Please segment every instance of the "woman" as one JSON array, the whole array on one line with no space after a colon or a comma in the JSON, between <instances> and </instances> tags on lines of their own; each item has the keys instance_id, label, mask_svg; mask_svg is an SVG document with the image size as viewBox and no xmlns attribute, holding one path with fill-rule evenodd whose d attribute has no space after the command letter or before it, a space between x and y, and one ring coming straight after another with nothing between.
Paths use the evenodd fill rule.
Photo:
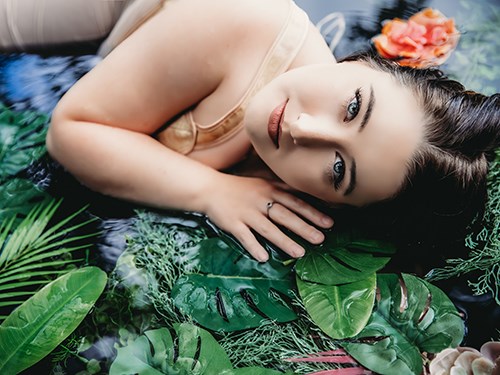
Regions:
<instances>
[{"instance_id":1,"label":"woman","mask_svg":"<svg viewBox=\"0 0 500 375\"><path fill-rule=\"evenodd\" d=\"M231 0L172 0L161 4L140 2L84 2L85 10L104 5L121 8L110 19L111 25L97 22L104 33L112 31L99 50L106 57L64 96L54 111L47 139L49 153L86 185L105 194L156 207L203 212L220 228L234 235L256 260L265 261L268 255L254 235L258 233L294 257L301 257L305 251L279 228L286 228L312 243L321 243L325 236L315 227L328 228L334 224L331 219L295 195L294 191L304 192L335 206L363 206L390 200L404 192L433 187L435 181L447 181L446 194L457 191L467 197L484 191L487 168L486 154L498 145L499 123L499 94L489 98L464 91L460 84L443 79L437 71L415 71L365 56L337 64L320 34L291 0L256 0L235 2ZM238 176L221 172L245 158L253 148L281 181ZM38 46L44 41L23 41L20 24L12 17L19 2L4 1L3 14L10 24L2 39L3 49ZM58 28L62 17L41 18L41 10L31 9L36 15L36 29ZM56 42L67 42L72 37L68 32L52 33L64 37ZM115 28L111 30L112 22L120 15Z\"/></svg>"}]
</instances>

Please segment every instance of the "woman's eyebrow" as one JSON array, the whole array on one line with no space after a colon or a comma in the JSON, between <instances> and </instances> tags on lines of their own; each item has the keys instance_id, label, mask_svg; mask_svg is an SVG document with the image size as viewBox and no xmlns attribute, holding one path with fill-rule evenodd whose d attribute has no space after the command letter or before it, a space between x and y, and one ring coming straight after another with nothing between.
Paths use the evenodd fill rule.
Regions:
<instances>
[{"instance_id":1,"label":"woman's eyebrow","mask_svg":"<svg viewBox=\"0 0 500 375\"><path fill-rule=\"evenodd\" d=\"M352 159L351 162L350 175L350 179L349 184L344 193L344 196L346 196L352 193L356 186L356 163L354 159Z\"/></svg>"},{"instance_id":2,"label":"woman's eyebrow","mask_svg":"<svg viewBox=\"0 0 500 375\"><path fill-rule=\"evenodd\" d=\"M374 86L370 85L370 94L367 108L363 117L358 131L361 132L364 128L368 122L372 113L373 107L375 103L375 99L373 87Z\"/></svg>"}]
</instances>

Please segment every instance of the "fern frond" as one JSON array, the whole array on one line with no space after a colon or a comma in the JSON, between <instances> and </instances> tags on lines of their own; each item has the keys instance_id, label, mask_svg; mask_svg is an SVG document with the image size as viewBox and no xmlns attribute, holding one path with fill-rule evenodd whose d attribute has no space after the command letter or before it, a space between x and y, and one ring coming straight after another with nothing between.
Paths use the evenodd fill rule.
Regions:
<instances>
[{"instance_id":1,"label":"fern frond","mask_svg":"<svg viewBox=\"0 0 500 375\"><path fill-rule=\"evenodd\" d=\"M32 208L25 217L19 222L15 214L0 223L0 309L14 307L23 303L25 299L34 294L39 289L59 276L68 272L80 259L73 259L67 255L86 248L89 244L81 244L87 239L95 237L97 233L89 233L81 235L71 235L77 230L82 228L95 221L95 218L71 225L69 223L84 211L85 207L64 218L53 225L49 226L53 219L55 213L61 205L61 200L47 199ZM0 316L0 321L6 317Z\"/></svg>"}]
</instances>

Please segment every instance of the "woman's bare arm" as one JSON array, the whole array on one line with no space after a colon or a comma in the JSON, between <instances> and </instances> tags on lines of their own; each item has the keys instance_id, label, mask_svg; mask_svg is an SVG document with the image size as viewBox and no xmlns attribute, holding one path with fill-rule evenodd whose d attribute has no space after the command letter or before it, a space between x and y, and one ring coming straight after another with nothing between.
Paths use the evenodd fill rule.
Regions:
<instances>
[{"instance_id":1,"label":"woman's bare arm","mask_svg":"<svg viewBox=\"0 0 500 375\"><path fill-rule=\"evenodd\" d=\"M193 13L192 5L204 3L197 0L173 2L168 11L152 19L123 43L95 68L78 82L63 98L54 112L46 143L50 154L86 185L102 193L156 207L204 212L221 228L233 234L254 257L264 261L268 256L252 234L253 229L292 255L300 256L304 251L283 233L265 215L267 201L276 201L282 204L273 209L274 222L284 225L311 242L318 243L324 238L319 231L304 221L303 217L320 226L327 227L325 216L292 195L265 180L226 175L163 146L150 135L168 120L212 93L223 80L232 48L238 48L237 19L229 17L234 26L217 22L221 10L212 4L228 5L226 0L218 1ZM223 27L234 27L232 37L224 38L227 32ZM214 25L207 30L206 19L211 19Z\"/></svg>"}]
</instances>

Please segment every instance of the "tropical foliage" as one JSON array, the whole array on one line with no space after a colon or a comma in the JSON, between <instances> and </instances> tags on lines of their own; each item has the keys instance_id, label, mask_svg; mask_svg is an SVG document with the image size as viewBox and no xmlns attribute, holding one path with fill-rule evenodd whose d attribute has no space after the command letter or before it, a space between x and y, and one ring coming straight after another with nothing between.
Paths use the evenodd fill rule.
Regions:
<instances>
[{"instance_id":1,"label":"tropical foliage","mask_svg":"<svg viewBox=\"0 0 500 375\"><path fill-rule=\"evenodd\" d=\"M380 294L375 307L368 323L357 336L355 341L346 342L342 344L346 351L364 366L376 372L389 375L410 374L420 374L423 366L421 353L436 353L447 347L455 347L462 341L464 333L464 324L453 304L441 290L419 278L406 274L400 276L391 274L382 274L377 277L378 290Z\"/></svg>"},{"instance_id":2,"label":"tropical foliage","mask_svg":"<svg viewBox=\"0 0 500 375\"><path fill-rule=\"evenodd\" d=\"M13 178L0 183L0 221L9 220L14 216L16 216L14 227L18 225L23 218L26 217L36 204L48 198L49 198L48 194L37 188L33 184L33 183L25 179Z\"/></svg>"},{"instance_id":3,"label":"tropical foliage","mask_svg":"<svg viewBox=\"0 0 500 375\"><path fill-rule=\"evenodd\" d=\"M76 236L67 236L75 231L89 224L93 219L67 226L68 224L78 216L83 209L61 220L57 224L48 226L61 203L51 199L35 205L18 225L14 226L17 216L13 215L9 218L5 218L0 224L0 307L12 309L20 304L42 286L47 284L55 278L68 272L74 263L80 260L69 257L71 253L88 247L88 244L83 244L79 241L95 236L93 234L87 234ZM0 320L4 320L5 316L0 316Z\"/></svg>"},{"instance_id":4,"label":"tropical foliage","mask_svg":"<svg viewBox=\"0 0 500 375\"><path fill-rule=\"evenodd\" d=\"M304 365L306 361L333 365L333 369L342 366L346 357L330 357L318 354L327 353L341 345L364 367L376 371L384 366L403 370L407 373L419 374L422 369L421 352L439 351L445 347L455 345L463 338L463 323L453 305L441 291L428 283L411 275L403 275L401 280L395 275L376 275L376 271L385 265L395 248L384 242L364 239L353 233L330 234L319 252L311 247L307 255L295 263L295 269L286 261L281 261L276 252L272 253L271 261L263 265L242 252L237 244L225 238L204 238L184 248L160 246L154 258L150 255L156 245L151 243L135 254L134 264L141 265L136 269L147 273L151 263L169 263L189 258L190 268L178 273L174 280L166 273L142 276L150 285L147 293L157 306L166 304L156 298L168 299L184 313L184 321L191 319L212 331L225 332L224 347L236 349L236 342L241 340L241 348L248 350L262 341L256 339L256 331L270 319L278 323L280 318L273 318L273 311L280 311L272 305L278 302L291 311L298 320L309 319L327 335L340 341L328 343L324 346L306 351L294 353L290 363ZM276 280L287 281L291 289L285 298L274 300L275 295L268 293L270 284ZM242 298L243 290L249 290L259 303L249 303ZM281 370L290 368L283 364L283 356L270 365ZM148 231L155 240L159 237L151 226ZM288 280L294 273L298 289ZM290 327L299 327L300 323L289 321ZM261 284L263 277L268 279L264 289ZM390 361L384 353L394 353ZM369 370L359 366L359 374ZM392 337L394 341L387 343L386 337ZM155 266L167 270L171 266ZM399 306L405 306L404 312L399 311ZM182 229L177 226L175 231L182 233ZM122 257L132 260L125 252ZM295 294L293 290L298 290L301 299ZM246 323L240 316L248 317ZM223 290L224 297L217 296ZM170 314L175 313L169 306ZM173 285L169 290L166 284ZM161 288L165 293L158 293Z\"/></svg>"},{"instance_id":5,"label":"tropical foliage","mask_svg":"<svg viewBox=\"0 0 500 375\"><path fill-rule=\"evenodd\" d=\"M192 260L193 266L198 269L198 273L191 273L179 278L172 290L172 296L177 307L203 326L215 330L239 330L259 326L264 319L270 319L282 322L292 321L297 317L290 306L283 300L293 298L291 291L293 287L290 267L283 266L278 260L274 259L262 264L255 261L244 255L234 246L220 238L211 238L200 242L197 246L195 255Z\"/></svg>"},{"instance_id":6,"label":"tropical foliage","mask_svg":"<svg viewBox=\"0 0 500 375\"><path fill-rule=\"evenodd\" d=\"M18 112L12 111L6 107L0 101L0 164L2 167L0 170L0 181L19 172L46 152L45 147L45 137L48 120L47 115L29 111Z\"/></svg>"},{"instance_id":7,"label":"tropical foliage","mask_svg":"<svg viewBox=\"0 0 500 375\"><path fill-rule=\"evenodd\" d=\"M6 318L0 327L0 372L4 374L15 374L31 366L43 358L48 354L75 329L87 314L103 290L108 276L97 267L88 267L75 270L60 277L47 285L25 302Z\"/></svg>"},{"instance_id":8,"label":"tropical foliage","mask_svg":"<svg viewBox=\"0 0 500 375\"><path fill-rule=\"evenodd\" d=\"M484 217L472 227L477 229L471 231L465 240L466 245L471 249L469 256L465 259L460 258L447 260L447 266L433 270L427 275L427 279L433 281L451 278L463 274L476 272L479 276L473 278L472 275L469 283L476 294L479 295L491 293L498 305L500 305L500 148L490 167L490 172L488 176L488 200L485 209Z\"/></svg>"},{"instance_id":9,"label":"tropical foliage","mask_svg":"<svg viewBox=\"0 0 500 375\"><path fill-rule=\"evenodd\" d=\"M95 233L89 233L88 225L96 219L81 219L85 207L67 216L55 216L63 201L51 198L27 180L12 177L25 169L45 152L44 142L48 116L32 112L14 112L0 104L0 163L2 167L0 174L0 320L4 322L0 326L0 373L15 374L35 364L51 352L80 324L104 289L107 278L106 274L97 267L88 267L74 270L83 260L71 255L85 252L88 247L88 239L95 237ZM85 234L77 234L83 230Z\"/></svg>"},{"instance_id":10,"label":"tropical foliage","mask_svg":"<svg viewBox=\"0 0 500 375\"><path fill-rule=\"evenodd\" d=\"M132 373L142 375L180 374L229 375L276 375L284 373L273 370L255 367L234 369L227 355L210 333L194 325L185 323L174 325L175 336L174 340L169 330L165 328L147 331L128 346L119 348L117 356L110 369L110 375L124 375Z\"/></svg>"}]
</instances>

